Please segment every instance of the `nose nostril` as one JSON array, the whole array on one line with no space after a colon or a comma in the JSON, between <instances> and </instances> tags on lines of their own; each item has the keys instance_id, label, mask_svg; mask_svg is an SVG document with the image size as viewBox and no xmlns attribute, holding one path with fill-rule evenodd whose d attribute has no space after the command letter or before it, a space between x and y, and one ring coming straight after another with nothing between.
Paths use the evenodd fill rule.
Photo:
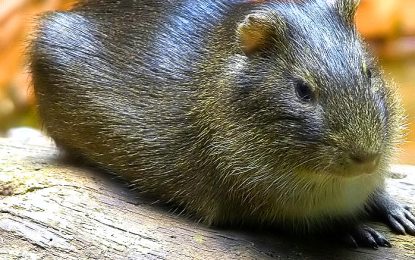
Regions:
<instances>
[{"instance_id":1,"label":"nose nostril","mask_svg":"<svg viewBox=\"0 0 415 260\"><path fill-rule=\"evenodd\" d=\"M348 164L350 171L356 173L360 174L367 173L365 174L370 174L374 172L378 169L380 157L380 153L352 153L350 154L349 155Z\"/></svg>"},{"instance_id":2,"label":"nose nostril","mask_svg":"<svg viewBox=\"0 0 415 260\"><path fill-rule=\"evenodd\" d=\"M364 160L361 156L357 155L351 155L350 158L353 162L359 164L363 162Z\"/></svg>"},{"instance_id":3,"label":"nose nostril","mask_svg":"<svg viewBox=\"0 0 415 260\"><path fill-rule=\"evenodd\" d=\"M350 157L351 161L357 164L376 164L380 156L378 153L375 153L371 154L351 154Z\"/></svg>"}]
</instances>

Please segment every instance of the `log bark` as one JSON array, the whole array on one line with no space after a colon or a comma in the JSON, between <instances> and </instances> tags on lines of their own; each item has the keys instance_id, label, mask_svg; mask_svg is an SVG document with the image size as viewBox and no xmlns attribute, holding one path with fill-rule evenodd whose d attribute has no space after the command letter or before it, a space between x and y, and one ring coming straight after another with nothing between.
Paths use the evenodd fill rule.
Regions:
<instances>
[{"instance_id":1,"label":"log bark","mask_svg":"<svg viewBox=\"0 0 415 260\"><path fill-rule=\"evenodd\" d=\"M415 259L415 237L392 234L385 225L369 223L382 231L389 237L393 247L376 250L368 249L351 249L319 239L291 237L272 231L209 228L178 215L161 206L151 204L114 177L91 169L78 167L58 161L58 152L52 143L42 138L23 141L10 138L0 140L0 259L193 259ZM415 208L415 166L398 165L391 168L393 173L387 181L388 191L402 202Z\"/></svg>"}]
</instances>

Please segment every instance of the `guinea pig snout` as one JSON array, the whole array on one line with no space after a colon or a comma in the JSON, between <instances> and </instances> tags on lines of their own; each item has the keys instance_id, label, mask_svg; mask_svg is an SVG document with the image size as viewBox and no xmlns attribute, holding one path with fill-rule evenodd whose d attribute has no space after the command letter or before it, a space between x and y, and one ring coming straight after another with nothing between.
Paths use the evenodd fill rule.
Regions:
<instances>
[{"instance_id":1,"label":"guinea pig snout","mask_svg":"<svg viewBox=\"0 0 415 260\"><path fill-rule=\"evenodd\" d=\"M370 174L374 172L377 168L379 164L380 156L380 154L378 153L358 152L360 153L349 153L347 160L347 164L348 163L351 170L355 171L354 174Z\"/></svg>"}]
</instances>

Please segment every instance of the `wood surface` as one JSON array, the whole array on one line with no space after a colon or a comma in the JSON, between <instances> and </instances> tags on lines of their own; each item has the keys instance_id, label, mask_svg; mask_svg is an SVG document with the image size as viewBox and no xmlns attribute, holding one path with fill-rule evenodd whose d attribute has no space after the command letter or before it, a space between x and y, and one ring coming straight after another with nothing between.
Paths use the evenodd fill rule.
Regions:
<instances>
[{"instance_id":1,"label":"wood surface","mask_svg":"<svg viewBox=\"0 0 415 260\"><path fill-rule=\"evenodd\" d=\"M152 204L115 177L90 169L72 165L61 161L57 150L49 140L41 136L24 140L14 138L0 139L0 259L409 259L415 259L415 237L392 234L383 224L369 223L388 236L393 247L376 250L359 248L354 249L322 239L291 237L276 231L209 228L170 211L167 207ZM391 168L393 173L387 182L389 192L401 201L415 208L415 166L396 165Z\"/></svg>"}]
</instances>

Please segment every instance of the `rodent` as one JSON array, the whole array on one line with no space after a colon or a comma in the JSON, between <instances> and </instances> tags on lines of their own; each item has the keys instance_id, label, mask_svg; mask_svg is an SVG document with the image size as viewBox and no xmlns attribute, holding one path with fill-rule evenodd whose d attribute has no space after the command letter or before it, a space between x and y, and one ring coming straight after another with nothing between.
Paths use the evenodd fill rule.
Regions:
<instances>
[{"instance_id":1,"label":"rodent","mask_svg":"<svg viewBox=\"0 0 415 260\"><path fill-rule=\"evenodd\" d=\"M393 87L386 83L380 70L356 31L353 20L358 0L255 1L243 0L130 1L90 0L82 3L71 12L56 12L46 15L41 24L31 52L34 89L39 105L39 112L47 132L63 150L118 175L131 182L141 191L183 208L196 219L210 225L274 225L294 232L313 233L331 229L339 223L348 223L352 243L369 247L390 246L389 242L376 231L360 224L359 219L364 214L379 215L397 232L415 234L415 219L408 209L392 199L384 189L384 176L401 134L403 113Z\"/></svg>"}]
</instances>

